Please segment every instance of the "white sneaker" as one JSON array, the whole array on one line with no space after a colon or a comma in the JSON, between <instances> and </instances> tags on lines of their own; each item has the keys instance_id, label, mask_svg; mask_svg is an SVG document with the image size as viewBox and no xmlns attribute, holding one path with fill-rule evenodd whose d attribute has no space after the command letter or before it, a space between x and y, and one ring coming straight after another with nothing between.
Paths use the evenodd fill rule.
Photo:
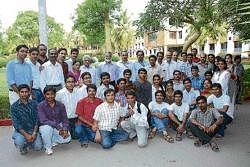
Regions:
<instances>
[{"instance_id":1,"label":"white sneaker","mask_svg":"<svg viewBox=\"0 0 250 167\"><path fill-rule=\"evenodd\" d=\"M46 154L48 155L52 155L53 153L53 149L51 148L47 148L45 151Z\"/></svg>"},{"instance_id":2,"label":"white sneaker","mask_svg":"<svg viewBox=\"0 0 250 167\"><path fill-rule=\"evenodd\" d=\"M53 144L52 142L52 147L54 147L58 145L58 143L54 142Z\"/></svg>"}]
</instances>

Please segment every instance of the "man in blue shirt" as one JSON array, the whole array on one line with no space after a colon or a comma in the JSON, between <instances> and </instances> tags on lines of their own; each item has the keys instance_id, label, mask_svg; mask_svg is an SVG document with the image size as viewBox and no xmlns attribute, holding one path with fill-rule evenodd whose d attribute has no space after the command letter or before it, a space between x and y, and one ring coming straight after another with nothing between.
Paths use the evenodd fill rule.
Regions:
<instances>
[{"instance_id":1,"label":"man in blue shirt","mask_svg":"<svg viewBox=\"0 0 250 167\"><path fill-rule=\"evenodd\" d=\"M27 153L28 151L28 147L30 147L34 149L35 150L41 150L42 148L42 142L40 134L38 132L38 127L37 106L37 102L29 99L30 93L30 88L28 85L22 84L18 86L18 90L20 99L11 105L10 113L15 130L13 134L12 138L14 141L15 146L19 149L20 149L20 153L23 155Z\"/></svg>"},{"instance_id":2,"label":"man in blue shirt","mask_svg":"<svg viewBox=\"0 0 250 167\"><path fill-rule=\"evenodd\" d=\"M16 59L9 61L6 68L6 76L9 89L9 100L11 105L19 99L17 87L22 84L27 84L31 91L32 79L32 72L31 68L29 64L25 62L25 58L27 57L28 49L29 48L25 45L18 45L16 48L17 55Z\"/></svg>"},{"instance_id":3,"label":"man in blue shirt","mask_svg":"<svg viewBox=\"0 0 250 167\"><path fill-rule=\"evenodd\" d=\"M190 79L192 84L192 88L194 88L194 90L201 90L203 89L203 85L204 77L199 75L199 69L197 65L193 65L191 68L191 70L192 76L188 79Z\"/></svg>"}]
</instances>

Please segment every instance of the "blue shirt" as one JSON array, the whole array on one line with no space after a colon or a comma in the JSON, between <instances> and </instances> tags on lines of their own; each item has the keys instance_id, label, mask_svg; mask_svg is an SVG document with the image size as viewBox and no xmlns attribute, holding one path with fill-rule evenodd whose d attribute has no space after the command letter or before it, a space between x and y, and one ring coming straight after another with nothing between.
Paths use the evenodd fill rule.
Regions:
<instances>
[{"instance_id":1,"label":"blue shirt","mask_svg":"<svg viewBox=\"0 0 250 167\"><path fill-rule=\"evenodd\" d=\"M140 62L137 61L133 63L132 68L132 81L134 81L138 80L138 70L141 68L145 68L146 69L149 65L150 64L146 61Z\"/></svg>"},{"instance_id":2,"label":"blue shirt","mask_svg":"<svg viewBox=\"0 0 250 167\"><path fill-rule=\"evenodd\" d=\"M14 128L18 131L21 129L25 130L27 132L33 131L35 126L38 125L37 106L37 102L33 100L28 100L27 104L25 104L19 100L12 104L10 109L10 113L12 120Z\"/></svg>"},{"instance_id":3,"label":"blue shirt","mask_svg":"<svg viewBox=\"0 0 250 167\"><path fill-rule=\"evenodd\" d=\"M20 63L17 59L13 60L9 61L6 68L6 76L8 85L11 90L11 85L16 84L18 86L22 84L26 84L30 86L30 82L32 81L32 72L31 68L29 64L25 62L24 63Z\"/></svg>"},{"instance_id":4,"label":"blue shirt","mask_svg":"<svg viewBox=\"0 0 250 167\"><path fill-rule=\"evenodd\" d=\"M100 64L97 71L97 76L100 78L101 73L106 72L108 72L110 75L110 81L117 81L119 78L119 67L115 64L111 63L113 62L109 63L104 62L100 63Z\"/></svg>"},{"instance_id":5,"label":"blue shirt","mask_svg":"<svg viewBox=\"0 0 250 167\"><path fill-rule=\"evenodd\" d=\"M196 77L193 76L188 78L191 80L192 84L192 88L194 88L196 90L202 90L203 88L203 84L204 78L200 76Z\"/></svg>"}]
</instances>

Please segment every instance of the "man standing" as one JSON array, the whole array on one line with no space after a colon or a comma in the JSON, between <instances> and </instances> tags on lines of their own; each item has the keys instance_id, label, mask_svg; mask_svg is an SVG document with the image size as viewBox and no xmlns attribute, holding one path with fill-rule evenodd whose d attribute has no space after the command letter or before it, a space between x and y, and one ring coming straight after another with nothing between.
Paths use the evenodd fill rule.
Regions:
<instances>
[{"instance_id":1,"label":"man standing","mask_svg":"<svg viewBox=\"0 0 250 167\"><path fill-rule=\"evenodd\" d=\"M95 68L96 67L91 66L92 60L90 56L89 55L85 55L85 57L84 55L82 59L83 61L83 65L80 67L81 75L85 72L89 72L91 74L92 82L93 84L97 84L97 72Z\"/></svg>"},{"instance_id":2,"label":"man standing","mask_svg":"<svg viewBox=\"0 0 250 167\"><path fill-rule=\"evenodd\" d=\"M102 141L101 142L102 146L104 149L108 149L112 147L117 143L115 142L123 141L128 139L128 135L125 131L118 127L119 122L122 115L120 107L117 102L113 101L115 100L115 91L112 89L106 89L104 93L105 98L105 102L104 102L98 106L97 107L96 109L93 117L94 121L94 125L93 129L98 129L100 132Z\"/></svg>"},{"instance_id":3,"label":"man standing","mask_svg":"<svg viewBox=\"0 0 250 167\"><path fill-rule=\"evenodd\" d=\"M147 74L147 79L152 85L153 81L153 76L156 74L160 75L161 79L163 78L163 71L161 67L161 66L156 63L157 57L154 55L150 55L149 58L149 62L150 64L147 68L146 66Z\"/></svg>"},{"instance_id":4,"label":"man standing","mask_svg":"<svg viewBox=\"0 0 250 167\"><path fill-rule=\"evenodd\" d=\"M192 61L195 63L197 63L201 60L197 57L198 51L196 48L192 48L191 52L193 56Z\"/></svg>"},{"instance_id":5,"label":"man standing","mask_svg":"<svg viewBox=\"0 0 250 167\"><path fill-rule=\"evenodd\" d=\"M212 64L209 64L207 61L207 54L203 53L201 54L200 55L200 62L198 62L199 75L202 76L204 76L205 72L208 71L212 71Z\"/></svg>"},{"instance_id":6,"label":"man standing","mask_svg":"<svg viewBox=\"0 0 250 167\"><path fill-rule=\"evenodd\" d=\"M43 44L39 44L37 47L39 51L39 53L38 60L37 60L41 65L48 61L48 59L46 55L47 53L47 46Z\"/></svg>"},{"instance_id":7,"label":"man standing","mask_svg":"<svg viewBox=\"0 0 250 167\"><path fill-rule=\"evenodd\" d=\"M236 55L234 59L234 61L236 65L235 69L236 67L237 80L238 90L236 98L236 104L242 104L241 100L241 96L243 91L243 84L244 74L245 72L244 67L241 62L241 57L240 55Z\"/></svg>"},{"instance_id":8,"label":"man standing","mask_svg":"<svg viewBox=\"0 0 250 167\"><path fill-rule=\"evenodd\" d=\"M164 66L164 61L163 63L164 57L164 52L158 52L156 56L157 56L157 64L162 67Z\"/></svg>"},{"instance_id":9,"label":"man standing","mask_svg":"<svg viewBox=\"0 0 250 167\"><path fill-rule=\"evenodd\" d=\"M170 79L173 79L173 74L174 70L178 70L178 67L177 62L173 61L172 58L172 52L168 51L166 54L166 63L164 65L163 69L164 75L164 79L162 80L167 81Z\"/></svg>"},{"instance_id":10,"label":"man standing","mask_svg":"<svg viewBox=\"0 0 250 167\"><path fill-rule=\"evenodd\" d=\"M200 76L199 73L199 69L197 65L195 65L191 67L191 70L192 76L188 78L190 79L192 84L192 88L195 90L199 90L199 91L203 89L203 86L204 76Z\"/></svg>"},{"instance_id":11,"label":"man standing","mask_svg":"<svg viewBox=\"0 0 250 167\"><path fill-rule=\"evenodd\" d=\"M127 100L125 94L126 83L126 79L125 78L121 78L117 80L117 87L118 89L116 94L115 95L115 101L119 104L121 108L123 113L125 114L127 110Z\"/></svg>"},{"instance_id":12,"label":"man standing","mask_svg":"<svg viewBox=\"0 0 250 167\"><path fill-rule=\"evenodd\" d=\"M32 70L29 64L25 62L25 58L27 57L28 51L28 47L25 45L18 45L16 48L17 55L16 59L12 60L11 61L7 63L6 70L6 75L9 91L9 99L10 105L11 105L19 99L17 87L22 84L26 84L29 85L30 89L28 90L31 90L32 86Z\"/></svg>"},{"instance_id":13,"label":"man standing","mask_svg":"<svg viewBox=\"0 0 250 167\"><path fill-rule=\"evenodd\" d=\"M18 86L18 91L20 99L13 104L10 109L10 113L15 130L13 134L12 138L14 141L15 146L19 149L21 154L23 155L27 153L28 151L28 147L32 147L35 150L41 150L42 148L42 142L40 134L38 132L38 126L37 107L37 103L34 101L29 99L30 93L30 88L28 85L22 84Z\"/></svg>"},{"instance_id":14,"label":"man standing","mask_svg":"<svg viewBox=\"0 0 250 167\"><path fill-rule=\"evenodd\" d=\"M139 69L144 68L145 68L150 65L149 64L148 62L144 60L144 52L142 50L138 50L136 53L137 57L137 61L133 63L132 70L132 81L134 81L138 80L138 74L137 76Z\"/></svg>"},{"instance_id":15,"label":"man standing","mask_svg":"<svg viewBox=\"0 0 250 167\"><path fill-rule=\"evenodd\" d=\"M132 139L137 135L138 141L138 143L137 141L139 147L143 147L147 145L147 141L148 135L147 130L149 127L147 120L148 109L147 109L145 105L136 101L135 92L132 90L131 90L126 93L126 96L128 104L126 105L127 111L127 113L124 120L121 123L121 127L129 134L129 138Z\"/></svg>"},{"instance_id":16,"label":"man standing","mask_svg":"<svg viewBox=\"0 0 250 167\"><path fill-rule=\"evenodd\" d=\"M117 64L119 68L119 78L122 78L123 76L123 71L127 69L133 70L132 69L132 62L128 61L128 52L126 51L122 51L121 54L121 61L117 62Z\"/></svg>"},{"instance_id":17,"label":"man standing","mask_svg":"<svg viewBox=\"0 0 250 167\"><path fill-rule=\"evenodd\" d=\"M182 80L181 71L177 70L174 70L173 75L173 86L174 90L179 90L183 91L184 89L183 81Z\"/></svg>"},{"instance_id":18,"label":"man standing","mask_svg":"<svg viewBox=\"0 0 250 167\"><path fill-rule=\"evenodd\" d=\"M192 132L197 138L194 144L194 145L198 147L202 145L202 144L206 144L209 143L213 151L218 152L216 151L220 151L218 146L213 139L218 129L218 126L223 122L223 118L216 109L207 107L207 101L206 97L202 96L198 96L196 100L199 107L193 111L190 117L190 127ZM214 121L216 118L216 122Z\"/></svg>"},{"instance_id":19,"label":"man standing","mask_svg":"<svg viewBox=\"0 0 250 167\"><path fill-rule=\"evenodd\" d=\"M72 71L73 62L75 62L76 61L79 54L79 50L76 48L72 48L70 54L70 58L69 59L65 61L68 65L68 71Z\"/></svg>"},{"instance_id":20,"label":"man standing","mask_svg":"<svg viewBox=\"0 0 250 167\"><path fill-rule=\"evenodd\" d=\"M41 87L42 91L46 86L51 86L57 90L55 91L59 91L64 85L64 78L62 66L57 62L56 63L57 57L57 50L55 48L49 49L48 53L49 59L49 61L43 64L44 68L41 72Z\"/></svg>"}]
</instances>

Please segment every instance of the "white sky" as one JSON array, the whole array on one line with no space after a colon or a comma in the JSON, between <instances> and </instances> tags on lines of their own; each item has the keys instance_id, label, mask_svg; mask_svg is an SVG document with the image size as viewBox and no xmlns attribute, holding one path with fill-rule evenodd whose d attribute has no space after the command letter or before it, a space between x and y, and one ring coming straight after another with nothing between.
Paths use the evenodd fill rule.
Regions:
<instances>
[{"instance_id":1,"label":"white sky","mask_svg":"<svg viewBox=\"0 0 250 167\"><path fill-rule=\"evenodd\" d=\"M56 21L63 24L66 31L70 31L73 24L71 18L74 14L78 4L79 4L85 0L46 0L47 10L47 15L54 17ZM2 1L1 0L0 11L0 19L1 25L4 30L8 28L11 24L13 24L15 20L18 13L18 12L22 11L31 10L38 11L38 0L6 0ZM138 17L138 13L143 12L144 8L146 4L149 0L123 0L123 9L127 9L129 16L130 14L131 19L135 19Z\"/></svg>"}]
</instances>

